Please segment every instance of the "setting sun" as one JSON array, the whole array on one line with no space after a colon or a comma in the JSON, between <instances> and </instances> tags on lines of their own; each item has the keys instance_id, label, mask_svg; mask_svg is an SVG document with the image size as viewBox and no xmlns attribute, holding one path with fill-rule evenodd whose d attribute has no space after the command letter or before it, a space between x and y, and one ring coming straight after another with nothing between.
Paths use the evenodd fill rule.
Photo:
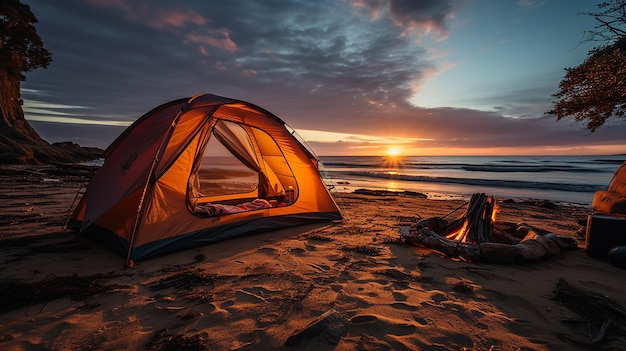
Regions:
<instances>
[{"instance_id":1,"label":"setting sun","mask_svg":"<svg viewBox=\"0 0 626 351\"><path fill-rule=\"evenodd\" d=\"M399 154L400 153L398 148L397 148L392 147L387 150L387 156L398 156Z\"/></svg>"},{"instance_id":2,"label":"setting sun","mask_svg":"<svg viewBox=\"0 0 626 351\"><path fill-rule=\"evenodd\" d=\"M401 152L400 151L401 149L397 147L390 147L386 150L384 158L384 166L390 169L397 169L400 167L401 161L403 157L400 156ZM391 174L393 173L389 173L387 174Z\"/></svg>"}]
</instances>

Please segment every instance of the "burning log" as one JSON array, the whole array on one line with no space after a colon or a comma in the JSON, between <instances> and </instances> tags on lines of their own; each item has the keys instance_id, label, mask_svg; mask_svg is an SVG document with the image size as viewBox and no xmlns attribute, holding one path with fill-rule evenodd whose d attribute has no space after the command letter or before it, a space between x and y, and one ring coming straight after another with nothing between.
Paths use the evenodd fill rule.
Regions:
<instances>
[{"instance_id":1,"label":"burning log","mask_svg":"<svg viewBox=\"0 0 626 351\"><path fill-rule=\"evenodd\" d=\"M492 225L492 220L495 216L496 211L494 198L481 193L473 194L466 211L459 219L453 222L446 228L445 235L446 238L456 241L475 244L476 243L489 242Z\"/></svg>"},{"instance_id":2,"label":"burning log","mask_svg":"<svg viewBox=\"0 0 626 351\"><path fill-rule=\"evenodd\" d=\"M435 217L419 221L413 228L403 235L407 243L416 246L422 246L439 252L447 256L471 262L485 261L494 262L512 262L519 259L533 261L551 257L560 254L562 250L576 249L577 245L574 239L566 237L561 237L549 232L523 224L501 223L495 223L498 207L493 197L481 193L477 193L472 196L465 212L456 220L449 222L440 217Z\"/></svg>"},{"instance_id":3,"label":"burning log","mask_svg":"<svg viewBox=\"0 0 626 351\"><path fill-rule=\"evenodd\" d=\"M420 244L435 250L441 252L450 257L459 258L469 261L476 261L480 260L480 250L477 245L459 242L454 241L441 236L427 228L423 227L419 227L416 232L415 235L410 237L408 243Z\"/></svg>"},{"instance_id":4,"label":"burning log","mask_svg":"<svg viewBox=\"0 0 626 351\"><path fill-rule=\"evenodd\" d=\"M494 226L492 229L491 236L491 242L512 245L517 244L522 240L510 234L506 231L500 229Z\"/></svg>"}]
</instances>

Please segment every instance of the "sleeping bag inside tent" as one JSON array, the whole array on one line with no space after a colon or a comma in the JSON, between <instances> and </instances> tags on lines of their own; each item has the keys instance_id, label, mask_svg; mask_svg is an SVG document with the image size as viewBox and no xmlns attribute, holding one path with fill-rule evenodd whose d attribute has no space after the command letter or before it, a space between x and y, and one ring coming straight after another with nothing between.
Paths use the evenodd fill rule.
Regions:
<instances>
[{"instance_id":1,"label":"sleeping bag inside tent","mask_svg":"<svg viewBox=\"0 0 626 351\"><path fill-rule=\"evenodd\" d=\"M151 110L126 129L105 151L103 165L95 172L71 217L68 227L109 245L126 259L126 263L250 233L315 222L342 219L341 213L320 174L318 159L302 140L280 119L268 111L246 102L208 94L203 94L166 103Z\"/></svg>"}]
</instances>

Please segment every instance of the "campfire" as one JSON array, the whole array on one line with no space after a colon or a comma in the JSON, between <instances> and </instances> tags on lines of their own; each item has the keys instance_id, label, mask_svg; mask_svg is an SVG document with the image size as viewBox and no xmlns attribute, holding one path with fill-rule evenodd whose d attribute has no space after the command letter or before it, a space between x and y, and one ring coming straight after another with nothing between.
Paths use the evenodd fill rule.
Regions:
<instances>
[{"instance_id":1,"label":"campfire","mask_svg":"<svg viewBox=\"0 0 626 351\"><path fill-rule=\"evenodd\" d=\"M497 206L492 196L487 196L481 193L477 193L472 196L467 209L461 217L447 226L444 236L448 239L465 243L479 243L491 241L489 236L492 230L492 223L494 222L497 211Z\"/></svg>"},{"instance_id":2,"label":"campfire","mask_svg":"<svg viewBox=\"0 0 626 351\"><path fill-rule=\"evenodd\" d=\"M444 254L450 257L472 262L486 261L497 262L510 262L521 259L534 261L557 255L564 250L577 249L577 243L573 238L559 236L541 229L524 224L518 224L507 222L495 222L498 206L494 198L483 193L474 193L471 198L464 213L456 220L450 221L442 217L434 217L418 221L403 233L404 240L409 244L428 248Z\"/></svg>"}]
</instances>

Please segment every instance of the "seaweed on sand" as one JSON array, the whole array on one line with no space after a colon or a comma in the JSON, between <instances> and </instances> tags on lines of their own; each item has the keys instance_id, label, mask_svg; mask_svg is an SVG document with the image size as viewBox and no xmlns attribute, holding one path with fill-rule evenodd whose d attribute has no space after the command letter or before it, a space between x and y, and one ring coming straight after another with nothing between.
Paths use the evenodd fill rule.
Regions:
<instances>
[{"instance_id":1,"label":"seaweed on sand","mask_svg":"<svg viewBox=\"0 0 626 351\"><path fill-rule=\"evenodd\" d=\"M199 286L207 285L208 286L212 286L216 277L215 275L205 274L199 270L186 270L176 273L148 285L151 290L160 290L168 288L189 289Z\"/></svg>"},{"instance_id":2,"label":"seaweed on sand","mask_svg":"<svg viewBox=\"0 0 626 351\"><path fill-rule=\"evenodd\" d=\"M76 274L69 276L50 276L40 281L32 283L14 280L4 280L0 281L0 313L8 312L36 304L47 303L53 300L61 298L68 298L78 301L84 300L94 295L128 287L123 285L107 284L105 279L117 276L110 273L108 274L98 274L86 276L80 276Z\"/></svg>"},{"instance_id":3,"label":"seaweed on sand","mask_svg":"<svg viewBox=\"0 0 626 351\"><path fill-rule=\"evenodd\" d=\"M581 343L591 346L599 347L606 343L617 343L623 346L626 345L626 310L618 303L607 296L573 286L561 278L558 281L555 289L553 299L558 301L571 310L577 313L578 317L563 320L563 322L570 324L579 334L586 334L586 339L575 338L565 335L558 335L562 338L577 343Z\"/></svg>"},{"instance_id":4,"label":"seaweed on sand","mask_svg":"<svg viewBox=\"0 0 626 351\"><path fill-rule=\"evenodd\" d=\"M193 351L195 350L200 351L210 350L206 335L201 334L197 334L189 336L181 334L167 334L168 329L163 329L156 332L155 333L146 345L146 351Z\"/></svg>"}]
</instances>

